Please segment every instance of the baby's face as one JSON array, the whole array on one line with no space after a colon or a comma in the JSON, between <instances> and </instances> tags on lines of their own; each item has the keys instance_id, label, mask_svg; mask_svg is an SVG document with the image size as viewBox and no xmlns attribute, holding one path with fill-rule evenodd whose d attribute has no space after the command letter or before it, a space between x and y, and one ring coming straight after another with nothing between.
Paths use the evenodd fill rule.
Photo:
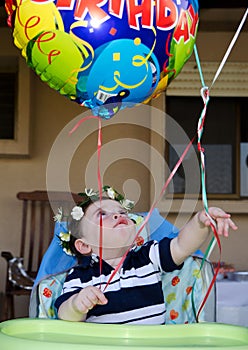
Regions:
<instances>
[{"instance_id":1,"label":"baby's face","mask_svg":"<svg viewBox=\"0 0 248 350\"><path fill-rule=\"evenodd\" d=\"M100 218L102 218L103 241L102 246L105 251L115 250L120 250L124 252L128 249L133 242L136 234L135 225L131 219L129 219L127 212L116 200L105 199L104 200L95 202L89 206L81 222L81 228L83 235L83 240L92 247L94 253L98 254L99 250L100 226Z\"/></svg>"}]
</instances>

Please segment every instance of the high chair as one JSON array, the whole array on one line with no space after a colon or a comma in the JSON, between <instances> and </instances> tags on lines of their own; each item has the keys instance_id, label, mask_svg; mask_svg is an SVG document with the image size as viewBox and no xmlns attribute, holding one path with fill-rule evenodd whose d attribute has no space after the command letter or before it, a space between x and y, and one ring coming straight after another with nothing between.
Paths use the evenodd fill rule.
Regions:
<instances>
[{"instance_id":1,"label":"high chair","mask_svg":"<svg viewBox=\"0 0 248 350\"><path fill-rule=\"evenodd\" d=\"M184 266L181 270L177 270L170 273L164 273L162 277L163 290L166 307L166 314L165 323L169 324L196 323L196 312L199 308L206 294L213 277L213 271L211 263L206 261L202 264L202 253L198 251L196 256L190 257L185 261ZM63 284L68 272L77 262L75 257L66 255L60 246L59 233L67 231L66 222L56 222L54 237L42 261L32 292L30 304L30 317L35 318L45 318L56 319L57 315L54 306L55 301L61 292ZM161 216L156 208L154 209L146 227L142 230L141 235L146 240L148 236L151 239L159 240L165 236L172 238L178 234L178 230ZM216 306L215 288L213 288L199 317L199 321L215 322ZM148 213L142 213L137 215L143 217Z\"/></svg>"},{"instance_id":2,"label":"high chair","mask_svg":"<svg viewBox=\"0 0 248 350\"><path fill-rule=\"evenodd\" d=\"M4 295L3 317L4 320L15 318L14 297L22 295L30 295L35 278L43 256L49 245L53 237L54 226L54 222L53 218L54 214L53 210L57 210L59 206L67 207L71 206L72 201L79 202L81 197L76 194L72 194L67 192L52 192L42 191L34 191L30 192L18 192L17 197L22 203L22 220L19 226L20 238L20 246L17 256L14 256L12 252L8 251L2 251L1 256L7 261L5 296Z\"/></svg>"}]
</instances>

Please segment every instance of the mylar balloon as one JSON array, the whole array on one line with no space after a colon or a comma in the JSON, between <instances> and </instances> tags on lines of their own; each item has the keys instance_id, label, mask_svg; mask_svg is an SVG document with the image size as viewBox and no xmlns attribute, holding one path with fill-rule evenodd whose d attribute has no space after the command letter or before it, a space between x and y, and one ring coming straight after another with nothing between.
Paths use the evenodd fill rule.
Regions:
<instances>
[{"instance_id":1,"label":"mylar balloon","mask_svg":"<svg viewBox=\"0 0 248 350\"><path fill-rule=\"evenodd\" d=\"M148 101L166 89L171 80L177 76L192 52L196 37L198 22L198 0L61 0L6 0L6 8L9 15L9 23L13 29L13 33L15 45L20 48L29 66L51 87L83 106L93 109L95 114L108 119L122 107L122 101L130 105ZM114 107L108 108L109 104Z\"/></svg>"}]
</instances>

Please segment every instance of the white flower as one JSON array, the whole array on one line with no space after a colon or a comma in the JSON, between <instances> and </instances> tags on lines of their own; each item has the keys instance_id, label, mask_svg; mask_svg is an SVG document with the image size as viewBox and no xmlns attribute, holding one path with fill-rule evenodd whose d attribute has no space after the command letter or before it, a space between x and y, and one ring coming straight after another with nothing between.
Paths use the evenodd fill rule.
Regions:
<instances>
[{"instance_id":1,"label":"white flower","mask_svg":"<svg viewBox=\"0 0 248 350\"><path fill-rule=\"evenodd\" d=\"M67 255L72 256L74 255L71 251L70 249L64 248L63 249L63 250Z\"/></svg>"},{"instance_id":2,"label":"white flower","mask_svg":"<svg viewBox=\"0 0 248 350\"><path fill-rule=\"evenodd\" d=\"M62 208L58 208L58 213L53 217L54 221L59 222L61 222L63 215Z\"/></svg>"},{"instance_id":3,"label":"white flower","mask_svg":"<svg viewBox=\"0 0 248 350\"><path fill-rule=\"evenodd\" d=\"M115 199L115 194L116 194L114 189L111 187L107 189L107 194L110 199Z\"/></svg>"},{"instance_id":4,"label":"white flower","mask_svg":"<svg viewBox=\"0 0 248 350\"><path fill-rule=\"evenodd\" d=\"M77 206L75 206L72 210L71 214L72 218L78 221L84 216L84 213L81 207Z\"/></svg>"},{"instance_id":5,"label":"white flower","mask_svg":"<svg viewBox=\"0 0 248 350\"><path fill-rule=\"evenodd\" d=\"M70 236L71 236L70 232L60 232L58 237L60 240L60 242L59 243L63 250L63 252L64 252L68 255L72 256L74 255L70 248Z\"/></svg>"},{"instance_id":6,"label":"white flower","mask_svg":"<svg viewBox=\"0 0 248 350\"><path fill-rule=\"evenodd\" d=\"M128 200L129 199L124 199L120 201L120 203L123 208L127 210L129 210L133 209L134 205L134 201Z\"/></svg>"},{"instance_id":7,"label":"white flower","mask_svg":"<svg viewBox=\"0 0 248 350\"><path fill-rule=\"evenodd\" d=\"M68 242L70 241L70 233L64 232L60 232L59 236L61 241Z\"/></svg>"},{"instance_id":8,"label":"white flower","mask_svg":"<svg viewBox=\"0 0 248 350\"><path fill-rule=\"evenodd\" d=\"M85 188L85 192L88 197L95 196L98 194L92 189L89 189Z\"/></svg>"}]
</instances>

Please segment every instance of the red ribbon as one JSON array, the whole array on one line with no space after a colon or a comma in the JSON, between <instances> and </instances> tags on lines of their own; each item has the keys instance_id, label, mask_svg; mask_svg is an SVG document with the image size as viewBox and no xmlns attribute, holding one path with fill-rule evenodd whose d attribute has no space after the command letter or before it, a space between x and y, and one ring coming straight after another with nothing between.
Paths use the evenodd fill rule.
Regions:
<instances>
[{"instance_id":1,"label":"red ribbon","mask_svg":"<svg viewBox=\"0 0 248 350\"><path fill-rule=\"evenodd\" d=\"M199 322L199 317L204 307L216 280L220 267L220 258L219 258L216 270L215 269L214 275L209 286L207 291L197 313L196 317L196 321ZM219 248L220 256L221 258L221 244L218 233L214 224L211 223L210 225L213 232Z\"/></svg>"},{"instance_id":2,"label":"red ribbon","mask_svg":"<svg viewBox=\"0 0 248 350\"><path fill-rule=\"evenodd\" d=\"M69 133L70 135L84 122L90 119L97 119L98 121L98 132L97 153L97 157L98 159L97 170L98 188L100 205L101 208L102 194L102 182L101 177L100 162L101 158L102 138L102 131L101 118L97 116L87 116L83 118L73 127L73 128ZM102 270L103 250L103 230L102 219L102 215L100 215L99 222L100 231L99 234L99 255L100 263L99 261L100 267L100 277L101 275Z\"/></svg>"},{"instance_id":3,"label":"red ribbon","mask_svg":"<svg viewBox=\"0 0 248 350\"><path fill-rule=\"evenodd\" d=\"M159 195L157 200L155 200L148 213L145 219L139 229L134 239L132 244L128 250L125 253L113 272L112 273L104 289L104 292L118 271L121 267L128 253L137 239L139 235L147 223L154 209L158 203L161 199L164 193L175 174L182 162L193 143L196 136L194 136L189 143L180 157L172 171L164 185Z\"/></svg>"}]
</instances>

